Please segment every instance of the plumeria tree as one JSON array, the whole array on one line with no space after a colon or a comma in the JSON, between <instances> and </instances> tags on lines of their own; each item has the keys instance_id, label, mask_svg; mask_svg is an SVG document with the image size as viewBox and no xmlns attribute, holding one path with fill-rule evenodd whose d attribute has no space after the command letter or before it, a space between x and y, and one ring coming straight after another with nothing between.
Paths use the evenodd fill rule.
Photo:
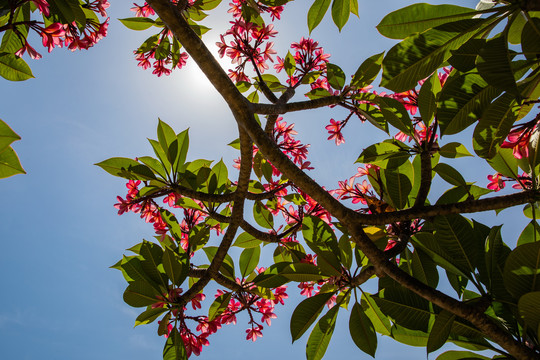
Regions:
<instances>
[{"instance_id":1,"label":"plumeria tree","mask_svg":"<svg viewBox=\"0 0 540 360\"><path fill-rule=\"evenodd\" d=\"M155 155L135 158L114 157L97 164L106 171L127 180L127 193L117 197L118 214L133 212L154 226L156 240L139 242L113 267L121 271L128 284L123 297L128 305L143 309L135 322L137 326L158 321L158 334L166 337L163 359L181 359L200 354L212 334L237 321L237 313L247 312L246 340L256 341L276 317L274 307L289 304L288 295L297 290L305 299L296 306L290 320L290 331L293 342L309 332L306 350L307 359L322 359L334 331L337 315L348 316L351 337L360 350L375 357L378 333L412 346L425 346L429 354L449 341L468 350L444 352L438 359L489 359L477 351L492 350L493 359L540 359L540 229L536 219L540 156L537 106L540 92L540 4L538 0L481 1L475 9L452 5L414 4L386 15L377 27L381 35L401 41L387 52L363 60L354 74L346 75L315 39L299 37L286 54L277 54L272 45L279 37L274 25L287 8L287 0L233 0L229 5L230 29L224 29L216 48L204 42L204 19L220 4L220 0L149 0L132 8L135 15L121 20L130 30L157 30L134 52L140 66L161 77L194 61L230 107L238 129L238 139L229 144L240 152L232 164L188 157L189 130L178 132L159 120L156 140L149 140ZM328 139L339 145L346 140L348 122L359 121L386 134L387 139L378 143L356 136L364 144L356 174L327 190L311 178L308 148L285 118L288 113L328 107L344 109L346 116L328 121ZM66 17L49 25L53 1L13 1L11 14L26 6L43 14L44 24L24 25L38 32L47 48L73 44L72 33L83 34L89 22ZM496 211L519 205L530 222L510 247L502 238L500 226L479 223L463 215L490 210ZM357 0L315 0L308 5L308 30L313 30L328 13L340 30L358 10ZM476 185L447 162L472 156L494 168L483 186ZM6 56L19 64L24 51L34 54L23 33ZM446 141L446 135L472 133L473 154L461 143ZM107 2L76 2L86 14L97 11L103 18ZM447 186L438 198L431 189L439 177ZM215 57L230 57L233 66L225 71ZM495 194L510 182L514 191L506 196ZM4 27L14 31L19 24L10 16ZM382 71L379 92L371 87ZM216 293L207 293L210 284L220 287ZM260 256L271 248L272 261ZM364 290L374 281L378 291ZM233 258L233 247L241 249L240 255ZM203 301L209 302L208 311L201 309Z\"/></svg>"}]
</instances>

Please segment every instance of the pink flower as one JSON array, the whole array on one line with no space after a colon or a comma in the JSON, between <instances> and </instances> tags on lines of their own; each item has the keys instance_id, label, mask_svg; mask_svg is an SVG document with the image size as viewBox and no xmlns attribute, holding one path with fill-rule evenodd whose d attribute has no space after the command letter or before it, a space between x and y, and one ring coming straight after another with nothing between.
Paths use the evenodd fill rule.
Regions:
<instances>
[{"instance_id":1,"label":"pink flower","mask_svg":"<svg viewBox=\"0 0 540 360\"><path fill-rule=\"evenodd\" d=\"M487 186L487 188L493 190L497 192L505 187L505 183L503 179L502 178L502 174L498 173L494 174L496 175L488 175L487 177L490 182Z\"/></svg>"},{"instance_id":2,"label":"pink flower","mask_svg":"<svg viewBox=\"0 0 540 360\"><path fill-rule=\"evenodd\" d=\"M249 340L256 341L257 338L263 336L262 332L261 332L263 328L262 325L258 325L260 326L252 327L251 329L247 329L246 332L247 333L246 340Z\"/></svg>"},{"instance_id":3,"label":"pink flower","mask_svg":"<svg viewBox=\"0 0 540 360\"><path fill-rule=\"evenodd\" d=\"M28 51L29 56L33 59L41 59L42 57L41 53L40 55L25 39L25 45L15 53L16 56L21 57L23 56L26 51Z\"/></svg>"},{"instance_id":4,"label":"pink flower","mask_svg":"<svg viewBox=\"0 0 540 360\"><path fill-rule=\"evenodd\" d=\"M338 146L346 141L345 140L341 132L342 127L342 123L339 121L335 121L334 119L330 119L330 125L327 125L325 128L328 132L330 135L327 140L331 140L334 139L337 146Z\"/></svg>"},{"instance_id":5,"label":"pink flower","mask_svg":"<svg viewBox=\"0 0 540 360\"><path fill-rule=\"evenodd\" d=\"M50 15L49 5L47 1L45 0L31 0L37 7L41 14L42 13L45 17L49 17Z\"/></svg>"}]
</instances>

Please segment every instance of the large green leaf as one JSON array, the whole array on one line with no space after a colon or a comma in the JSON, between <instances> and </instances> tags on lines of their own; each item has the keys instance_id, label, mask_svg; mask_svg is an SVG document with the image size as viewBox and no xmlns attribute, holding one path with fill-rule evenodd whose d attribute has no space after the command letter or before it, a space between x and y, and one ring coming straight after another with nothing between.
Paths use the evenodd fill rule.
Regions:
<instances>
[{"instance_id":1,"label":"large green leaf","mask_svg":"<svg viewBox=\"0 0 540 360\"><path fill-rule=\"evenodd\" d=\"M437 264L452 273L468 277L472 275L460 268L460 265L456 259L450 254L446 250L436 238L433 234L425 232L419 232L412 237L411 240L416 248L420 248Z\"/></svg>"},{"instance_id":2,"label":"large green leaf","mask_svg":"<svg viewBox=\"0 0 540 360\"><path fill-rule=\"evenodd\" d=\"M309 328L317 318L327 303L333 295L333 293L322 293L303 300L296 308L291 317L290 326L290 330L293 342L300 338Z\"/></svg>"},{"instance_id":3,"label":"large green leaf","mask_svg":"<svg viewBox=\"0 0 540 360\"><path fill-rule=\"evenodd\" d=\"M455 50L472 37L478 29L485 25L486 21L482 19L467 19L445 24L444 24L420 34L414 35L409 37L389 50L383 61L383 74L381 85L396 92L401 92L414 88L418 81L427 77L444 63L451 55L451 50Z\"/></svg>"},{"instance_id":4,"label":"large green leaf","mask_svg":"<svg viewBox=\"0 0 540 360\"><path fill-rule=\"evenodd\" d=\"M351 310L349 322L349 330L354 343L363 351L375 358L375 354L377 347L377 338L375 329L369 317L364 312L360 304L356 302Z\"/></svg>"},{"instance_id":5,"label":"large green leaf","mask_svg":"<svg viewBox=\"0 0 540 360\"><path fill-rule=\"evenodd\" d=\"M396 140L391 140L371 145L364 149L356 161L359 163L367 163L376 165L382 168L387 168L388 164L399 166L406 161L412 155L409 153L410 147Z\"/></svg>"},{"instance_id":6,"label":"large green leaf","mask_svg":"<svg viewBox=\"0 0 540 360\"><path fill-rule=\"evenodd\" d=\"M170 309L161 307L153 308L150 307L139 315L136 319L135 324L135 326L147 324L151 323L164 312L169 311L169 310Z\"/></svg>"},{"instance_id":7,"label":"large green leaf","mask_svg":"<svg viewBox=\"0 0 540 360\"><path fill-rule=\"evenodd\" d=\"M383 57L384 53L380 53L370 57L363 62L359 67L353 77L350 85L360 89L365 87L372 83L381 70Z\"/></svg>"},{"instance_id":8,"label":"large green leaf","mask_svg":"<svg viewBox=\"0 0 540 360\"><path fill-rule=\"evenodd\" d=\"M327 312L318 322L313 329L308 340L306 347L306 356L307 360L319 360L323 358L331 338L334 330L338 312L341 306L335 306Z\"/></svg>"},{"instance_id":9,"label":"large green leaf","mask_svg":"<svg viewBox=\"0 0 540 360\"><path fill-rule=\"evenodd\" d=\"M486 278L487 291L492 295L495 300L511 300L507 290L503 282L503 271L504 265L511 250L502 240L501 233L501 226L496 226L491 229L485 244L485 269L487 273L485 277L481 270L480 275Z\"/></svg>"},{"instance_id":10,"label":"large green leaf","mask_svg":"<svg viewBox=\"0 0 540 360\"><path fill-rule=\"evenodd\" d=\"M395 11L385 16L377 26L378 31L384 36L395 39L403 39L412 34L418 32L422 32L430 28L446 23L464 19L470 18L475 14L473 9L452 5L433 5L422 3L417 3Z\"/></svg>"},{"instance_id":11,"label":"large green leaf","mask_svg":"<svg viewBox=\"0 0 540 360\"><path fill-rule=\"evenodd\" d=\"M217 297L211 305L209 309L208 321L212 321L226 310L228 306L232 296L232 292L226 292Z\"/></svg>"},{"instance_id":12,"label":"large green leaf","mask_svg":"<svg viewBox=\"0 0 540 360\"><path fill-rule=\"evenodd\" d=\"M302 228L302 234L308 246L316 253L323 251L329 251L339 258L340 253L336 235L330 226L326 222L319 218L314 216L306 216L303 221Z\"/></svg>"},{"instance_id":13,"label":"large green leaf","mask_svg":"<svg viewBox=\"0 0 540 360\"><path fill-rule=\"evenodd\" d=\"M390 198L392 206L397 209L404 209L408 203L408 198L411 191L414 180L414 172L412 164L408 161L405 161L402 165L396 168L388 169L383 169L381 172L381 178L383 183Z\"/></svg>"},{"instance_id":14,"label":"large green leaf","mask_svg":"<svg viewBox=\"0 0 540 360\"><path fill-rule=\"evenodd\" d=\"M176 328L177 327L173 327L168 337L164 347L163 354L163 360L187 360L188 358L185 347L182 337Z\"/></svg>"},{"instance_id":15,"label":"large green leaf","mask_svg":"<svg viewBox=\"0 0 540 360\"><path fill-rule=\"evenodd\" d=\"M518 116L518 104L515 96L509 93L505 93L498 98L486 109L474 131L473 140L473 146L476 153L479 157L490 159L495 155L500 145L507 136Z\"/></svg>"},{"instance_id":16,"label":"large green leaf","mask_svg":"<svg viewBox=\"0 0 540 360\"><path fill-rule=\"evenodd\" d=\"M452 350L443 353L439 355L436 359L437 360L472 360L476 359L483 360L490 360L490 358L468 351L458 351Z\"/></svg>"},{"instance_id":17,"label":"large green leaf","mask_svg":"<svg viewBox=\"0 0 540 360\"><path fill-rule=\"evenodd\" d=\"M145 30L149 28L153 25L154 25L155 21L152 19L144 17L133 17L131 18L117 19L125 26L130 29L139 31L140 30Z\"/></svg>"},{"instance_id":18,"label":"large green leaf","mask_svg":"<svg viewBox=\"0 0 540 360\"><path fill-rule=\"evenodd\" d=\"M21 137L14 132L4 121L0 120L0 152L1 152L14 142L21 139Z\"/></svg>"},{"instance_id":19,"label":"large green leaf","mask_svg":"<svg viewBox=\"0 0 540 360\"><path fill-rule=\"evenodd\" d=\"M501 91L490 85L477 73L470 73L462 74L455 71L446 82L440 94L438 102L437 119L438 119L442 134L455 134L463 130L480 119L483 113L493 99L499 95Z\"/></svg>"},{"instance_id":20,"label":"large green leaf","mask_svg":"<svg viewBox=\"0 0 540 360\"><path fill-rule=\"evenodd\" d=\"M450 334L455 317L455 315L447 311L443 310L436 317L435 321L431 330L429 336L427 344L427 354L437 350L445 344Z\"/></svg>"},{"instance_id":21,"label":"large green leaf","mask_svg":"<svg viewBox=\"0 0 540 360\"><path fill-rule=\"evenodd\" d=\"M22 59L13 54L7 53L0 53L0 76L8 80L13 81L22 81L27 80L34 77L30 68L26 62Z\"/></svg>"},{"instance_id":22,"label":"large green leaf","mask_svg":"<svg viewBox=\"0 0 540 360\"><path fill-rule=\"evenodd\" d=\"M514 249L509 255L506 261L503 274L504 285L517 301L521 296L529 292L540 291L540 242L522 244Z\"/></svg>"},{"instance_id":23,"label":"large green leaf","mask_svg":"<svg viewBox=\"0 0 540 360\"><path fill-rule=\"evenodd\" d=\"M136 180L152 180L156 179L155 175L150 168L130 158L114 157L95 164L103 169L112 175L120 177L127 179Z\"/></svg>"},{"instance_id":24,"label":"large green leaf","mask_svg":"<svg viewBox=\"0 0 540 360\"><path fill-rule=\"evenodd\" d=\"M420 249L416 249L412 254L411 265L412 275L419 280L428 285L436 289L439 279L439 277L437 269L436 264L427 254Z\"/></svg>"},{"instance_id":25,"label":"large green leaf","mask_svg":"<svg viewBox=\"0 0 540 360\"><path fill-rule=\"evenodd\" d=\"M334 22L340 31L348 21L351 10L351 3L350 5L351 0L333 0L331 10L332 18Z\"/></svg>"},{"instance_id":26,"label":"large green leaf","mask_svg":"<svg viewBox=\"0 0 540 360\"><path fill-rule=\"evenodd\" d=\"M383 335L390 336L391 334L391 328L392 326L388 317L384 314L376 303L372 296L364 292L362 295L361 303L365 313L370 319L374 327L377 332Z\"/></svg>"},{"instance_id":27,"label":"large green leaf","mask_svg":"<svg viewBox=\"0 0 540 360\"><path fill-rule=\"evenodd\" d=\"M505 37L497 37L487 41L479 53L480 58L477 62L477 68L480 74L488 84L516 95L518 95L518 90L510 62L511 60L511 56L508 49L508 43Z\"/></svg>"},{"instance_id":28,"label":"large green leaf","mask_svg":"<svg viewBox=\"0 0 540 360\"><path fill-rule=\"evenodd\" d=\"M524 229L520 235L518 239L517 244L518 246L523 244L530 243L538 241L540 241L540 226L536 220L531 220L531 221Z\"/></svg>"},{"instance_id":29,"label":"large green leaf","mask_svg":"<svg viewBox=\"0 0 540 360\"><path fill-rule=\"evenodd\" d=\"M420 330L426 332L428 329L432 313L429 302L409 290L397 285L381 290L378 297L373 297L374 300L384 314L392 319L396 323L407 328L414 330Z\"/></svg>"},{"instance_id":30,"label":"large green leaf","mask_svg":"<svg viewBox=\"0 0 540 360\"><path fill-rule=\"evenodd\" d=\"M443 163L438 163L433 169L439 176L452 185L457 186L462 186L466 188L467 184L461 173L451 166L447 164Z\"/></svg>"},{"instance_id":31,"label":"large green leaf","mask_svg":"<svg viewBox=\"0 0 540 360\"><path fill-rule=\"evenodd\" d=\"M247 248L241 252L239 262L240 272L243 278L247 277L257 266L259 261L261 251L259 246L255 247Z\"/></svg>"},{"instance_id":32,"label":"large green leaf","mask_svg":"<svg viewBox=\"0 0 540 360\"><path fill-rule=\"evenodd\" d=\"M310 33L321 22L325 15L331 3L331 0L315 0L311 6L308 12L308 28Z\"/></svg>"},{"instance_id":33,"label":"large green leaf","mask_svg":"<svg viewBox=\"0 0 540 360\"><path fill-rule=\"evenodd\" d=\"M494 157L488 160L489 165L496 171L500 173L505 176L512 178L517 178L518 174L518 164L517 160L513 155L512 149L506 148L500 148Z\"/></svg>"},{"instance_id":34,"label":"large green leaf","mask_svg":"<svg viewBox=\"0 0 540 360\"><path fill-rule=\"evenodd\" d=\"M534 59L540 57L540 19L533 17L525 24L521 33L521 43L523 52L525 56L529 59Z\"/></svg>"},{"instance_id":35,"label":"large green leaf","mask_svg":"<svg viewBox=\"0 0 540 360\"><path fill-rule=\"evenodd\" d=\"M536 332L540 325L540 313L539 309L540 303L540 291L536 291L534 292L526 293L519 299L518 304L518 309L520 317L524 321L526 326L533 331Z\"/></svg>"},{"instance_id":36,"label":"large green leaf","mask_svg":"<svg viewBox=\"0 0 540 360\"><path fill-rule=\"evenodd\" d=\"M19 159L15 151L9 146L0 152L0 179L9 177L18 174L26 174L20 163Z\"/></svg>"},{"instance_id":37,"label":"large green leaf","mask_svg":"<svg viewBox=\"0 0 540 360\"><path fill-rule=\"evenodd\" d=\"M147 283L142 281L136 281L129 284L124 293L123 298L125 302L129 305L133 307L142 307L151 305L160 301L158 297L163 295L157 292L156 292L154 288Z\"/></svg>"},{"instance_id":38,"label":"large green leaf","mask_svg":"<svg viewBox=\"0 0 540 360\"><path fill-rule=\"evenodd\" d=\"M188 274L189 268L189 261L187 260L188 256L186 253L181 255L167 248L164 249L162 261L164 270L171 282L177 286L181 286Z\"/></svg>"},{"instance_id":39,"label":"large green leaf","mask_svg":"<svg viewBox=\"0 0 540 360\"><path fill-rule=\"evenodd\" d=\"M485 238L477 238L469 221L461 215L449 215L447 216L439 216L434 219L433 223L436 231L435 236L441 247L453 260L453 264L462 270L465 274L474 272L476 266L479 262L481 257L483 257L483 249Z\"/></svg>"}]
</instances>

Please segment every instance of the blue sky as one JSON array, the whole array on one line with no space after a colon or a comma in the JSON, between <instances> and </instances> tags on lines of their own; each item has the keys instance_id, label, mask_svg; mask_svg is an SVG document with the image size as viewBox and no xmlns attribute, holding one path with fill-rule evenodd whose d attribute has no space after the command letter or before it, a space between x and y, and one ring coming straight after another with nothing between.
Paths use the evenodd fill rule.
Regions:
<instances>
[{"instance_id":1,"label":"blue sky","mask_svg":"<svg viewBox=\"0 0 540 360\"><path fill-rule=\"evenodd\" d=\"M88 51L71 53L65 49L55 49L50 55L34 41L36 49L45 55L43 59L29 62L36 78L25 82L13 83L0 79L0 118L12 126L23 139L14 145L27 174L1 180L1 221L0 281L2 288L0 300L0 345L3 359L160 359L164 340L156 335L157 324L132 328L139 310L128 307L121 299L126 283L119 272L108 268L120 258L126 248L153 236L153 229L132 213L119 217L113 207L117 195L125 195L124 181L109 175L93 164L114 156L135 157L152 153L146 139L155 137L158 116L178 131L189 127L191 143L188 160L203 158L217 160L223 158L232 173L232 159L237 157L236 151L225 145L236 138L234 121L226 106L190 60L187 67L171 76L159 78L137 67L132 51L149 35L126 30L116 19L132 16L131 2L111 1L109 36ZM358 122L351 123L344 132L346 143L336 148L324 128L332 117L338 119L346 115L338 110L323 109L284 117L288 123L295 122L301 141L311 144L310 159L316 168L311 174L328 188L337 188L337 181L346 179L355 172L357 165L353 164L361 150L384 135ZM379 35L374 28L387 11L405 6L409 1L387 1L376 2L360 1L360 19L352 18L340 34L328 18L311 34L350 76L366 57L390 48L393 42ZM209 338L211 346L204 348L199 359L230 358L255 356L259 359L303 359L307 336L290 346L289 317L300 298L292 295L285 307L278 309L278 317L255 344L245 340L246 317L240 317L238 326L228 326ZM295 1L284 13L276 28L280 32L275 47L282 57L290 43L308 35L303 1ZM342 311L328 353L329 360L338 356L369 357L358 350L350 339L347 326L348 314ZM425 357L425 349L402 346L386 338L380 338L377 359L414 359ZM219 9L208 18L214 29L204 38L216 54L215 41L228 20ZM471 168L462 168L468 179L482 181L480 185L486 186L485 176L492 171L484 167ZM510 244L515 243L515 234L522 229L521 225L508 231ZM466 0L461 5L474 7L475 1Z\"/></svg>"}]
</instances>

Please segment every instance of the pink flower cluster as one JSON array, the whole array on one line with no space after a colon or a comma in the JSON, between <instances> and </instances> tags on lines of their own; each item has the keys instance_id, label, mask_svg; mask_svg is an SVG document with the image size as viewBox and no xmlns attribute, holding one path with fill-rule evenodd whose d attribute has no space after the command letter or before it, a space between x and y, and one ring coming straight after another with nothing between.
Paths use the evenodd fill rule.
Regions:
<instances>
[{"instance_id":1,"label":"pink flower cluster","mask_svg":"<svg viewBox=\"0 0 540 360\"><path fill-rule=\"evenodd\" d=\"M134 51L135 58L138 62L138 66L145 70L153 66L152 73L160 77L163 75L169 76L175 68L180 69L185 66L189 57L186 52L175 50L175 46L170 46L175 43L180 49L180 45L171 32L165 27L156 37L155 41L151 44L147 39L147 44ZM155 15L154 10L145 2L142 6L135 3L131 10L135 12L135 17L149 17ZM188 7L193 5L194 0L188 0L187 5ZM173 3L177 3L177 0L174 0Z\"/></svg>"},{"instance_id":2,"label":"pink flower cluster","mask_svg":"<svg viewBox=\"0 0 540 360\"><path fill-rule=\"evenodd\" d=\"M318 42L312 39L302 37L299 42L291 44L291 49L296 50L293 56L295 61L295 68L293 72L289 77L287 81L289 85L295 87L299 85L304 77L309 73L313 71L324 71L330 55L329 54L325 54L323 48L319 46ZM323 77L320 77L317 81L312 84L312 88L323 88L330 90L327 80ZM285 68L285 59L278 56L277 59L277 63L274 67L278 73Z\"/></svg>"},{"instance_id":3,"label":"pink flower cluster","mask_svg":"<svg viewBox=\"0 0 540 360\"><path fill-rule=\"evenodd\" d=\"M75 22L69 24L53 23L46 27L42 27L36 22L30 22L30 28L41 36L43 45L50 52L56 47L61 47L65 46L72 51L85 49L86 50L93 46L100 40L106 36L109 23L109 17L102 24L92 19L87 19L84 29L80 29ZM107 16L106 10L109 6L108 0L97 0L92 2L87 3L84 7L91 11L99 13L103 17ZM27 52L32 59L39 59L43 56L35 50L25 38L25 43L15 54L21 58ZM49 3L45 0L32 0L44 17L50 16Z\"/></svg>"}]
</instances>

